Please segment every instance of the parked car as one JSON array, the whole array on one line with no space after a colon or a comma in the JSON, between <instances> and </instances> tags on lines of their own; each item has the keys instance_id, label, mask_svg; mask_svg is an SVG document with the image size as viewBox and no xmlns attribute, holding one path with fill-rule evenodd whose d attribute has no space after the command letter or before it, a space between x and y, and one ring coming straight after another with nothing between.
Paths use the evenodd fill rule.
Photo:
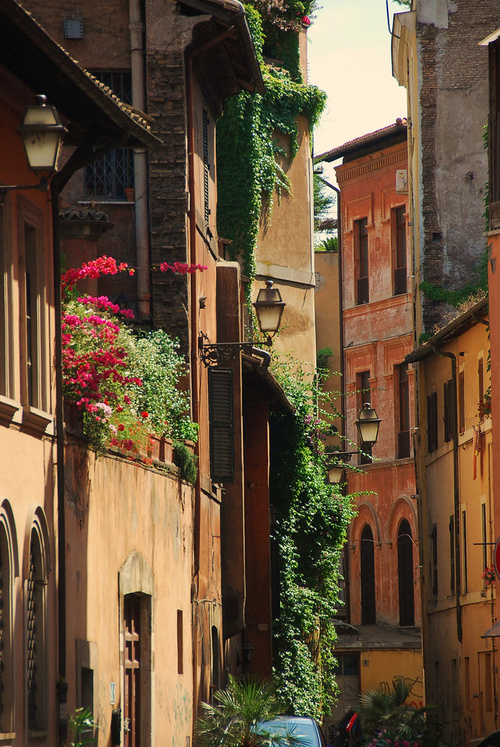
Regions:
<instances>
[{"instance_id":1,"label":"parked car","mask_svg":"<svg viewBox=\"0 0 500 747\"><path fill-rule=\"evenodd\" d=\"M258 727L258 733L273 733L277 734L290 735L298 739L297 743L302 747L326 747L325 739L320 726L314 719L302 717L290 716L281 716L265 722L261 722Z\"/></svg>"},{"instance_id":2,"label":"parked car","mask_svg":"<svg viewBox=\"0 0 500 747\"><path fill-rule=\"evenodd\" d=\"M477 743L476 747L500 747L500 730L499 730L492 733Z\"/></svg>"}]
</instances>

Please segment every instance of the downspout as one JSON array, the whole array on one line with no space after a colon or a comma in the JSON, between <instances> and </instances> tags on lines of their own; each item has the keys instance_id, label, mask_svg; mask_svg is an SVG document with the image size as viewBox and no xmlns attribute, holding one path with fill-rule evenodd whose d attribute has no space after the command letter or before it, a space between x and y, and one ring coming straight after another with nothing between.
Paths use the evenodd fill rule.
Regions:
<instances>
[{"instance_id":1,"label":"downspout","mask_svg":"<svg viewBox=\"0 0 500 747\"><path fill-rule=\"evenodd\" d=\"M135 229L136 247L138 314L139 320L148 320L150 316L150 306L151 294L149 261L150 255L149 244L147 163L147 156L145 148L134 149L135 221ZM131 56L132 106L139 111L145 111L145 65L144 26L142 10L142 0L129 0L129 21Z\"/></svg>"},{"instance_id":2,"label":"downspout","mask_svg":"<svg viewBox=\"0 0 500 747\"><path fill-rule=\"evenodd\" d=\"M457 417L453 417L453 464L454 498L454 504L455 560L456 611L457 640L462 643L462 614L460 601L461 585L461 567L460 544L460 502L459 479L458 442L458 426ZM457 358L452 352L441 352L432 344L432 349L436 355L449 358L451 362L452 384L455 404L457 395Z\"/></svg>"}]
</instances>

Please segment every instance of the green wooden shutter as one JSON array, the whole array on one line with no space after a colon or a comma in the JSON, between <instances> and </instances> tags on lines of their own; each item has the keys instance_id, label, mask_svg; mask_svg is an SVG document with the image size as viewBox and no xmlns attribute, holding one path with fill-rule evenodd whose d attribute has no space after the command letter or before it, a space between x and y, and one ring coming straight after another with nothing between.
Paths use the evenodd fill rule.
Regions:
<instances>
[{"instance_id":1,"label":"green wooden shutter","mask_svg":"<svg viewBox=\"0 0 500 747\"><path fill-rule=\"evenodd\" d=\"M234 483L234 426L233 403L233 370L229 368L212 367L208 369L209 395L210 443L211 479L217 483Z\"/></svg>"}]
</instances>

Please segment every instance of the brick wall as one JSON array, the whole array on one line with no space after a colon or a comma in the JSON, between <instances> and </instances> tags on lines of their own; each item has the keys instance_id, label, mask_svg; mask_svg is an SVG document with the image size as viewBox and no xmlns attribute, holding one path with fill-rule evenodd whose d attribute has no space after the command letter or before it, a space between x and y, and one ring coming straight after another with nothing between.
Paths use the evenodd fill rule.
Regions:
<instances>
[{"instance_id":1,"label":"brick wall","mask_svg":"<svg viewBox=\"0 0 500 747\"><path fill-rule=\"evenodd\" d=\"M155 118L155 133L165 142L165 147L150 154L150 183L151 259L153 267L158 266L161 262L188 261L187 252L188 239L187 232L187 167L185 83L183 56L178 50L166 51L155 51L148 52L147 67L147 81L149 114ZM188 295L187 276L175 276L171 273L162 273L153 270L152 281L152 306L155 323L180 339L183 352L188 351Z\"/></svg>"}]
</instances>

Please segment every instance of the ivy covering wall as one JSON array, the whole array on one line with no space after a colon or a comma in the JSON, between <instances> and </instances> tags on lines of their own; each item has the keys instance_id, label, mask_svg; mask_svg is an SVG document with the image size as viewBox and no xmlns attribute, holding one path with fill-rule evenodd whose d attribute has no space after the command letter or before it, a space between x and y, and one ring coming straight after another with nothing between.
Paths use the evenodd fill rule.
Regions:
<instances>
[{"instance_id":1,"label":"ivy covering wall","mask_svg":"<svg viewBox=\"0 0 500 747\"><path fill-rule=\"evenodd\" d=\"M259 227L263 206L271 214L275 196L290 191L290 183L285 171L277 162L276 155L282 155L291 162L298 151L298 136L297 119L300 114L305 114L312 129L325 106L326 94L315 86L303 84L300 71L298 34L296 28L298 16L294 6L300 6L300 14L309 8L311 4L292 2L279 4L287 7L292 29L286 30L272 22L272 15L266 15L265 29L261 14L257 8L267 3L262 2L245 6L266 89L265 95L243 92L226 102L224 112L217 125L218 204L217 219L219 236L231 241L230 251L235 259L241 259L244 274L252 280L255 275L255 256ZM279 55L281 67L270 66L264 62L263 50L266 45L268 54Z\"/></svg>"}]
</instances>

